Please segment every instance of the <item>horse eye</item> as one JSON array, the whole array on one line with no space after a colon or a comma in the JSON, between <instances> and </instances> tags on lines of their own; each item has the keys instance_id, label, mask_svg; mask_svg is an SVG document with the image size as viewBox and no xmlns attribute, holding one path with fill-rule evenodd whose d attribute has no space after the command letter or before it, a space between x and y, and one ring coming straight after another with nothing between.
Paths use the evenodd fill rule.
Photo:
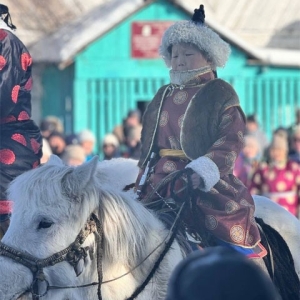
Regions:
<instances>
[{"instance_id":1,"label":"horse eye","mask_svg":"<svg viewBox=\"0 0 300 300\"><path fill-rule=\"evenodd\" d=\"M51 227L53 224L53 222L44 220L40 221L40 222L38 226L38 229L43 229Z\"/></svg>"}]
</instances>

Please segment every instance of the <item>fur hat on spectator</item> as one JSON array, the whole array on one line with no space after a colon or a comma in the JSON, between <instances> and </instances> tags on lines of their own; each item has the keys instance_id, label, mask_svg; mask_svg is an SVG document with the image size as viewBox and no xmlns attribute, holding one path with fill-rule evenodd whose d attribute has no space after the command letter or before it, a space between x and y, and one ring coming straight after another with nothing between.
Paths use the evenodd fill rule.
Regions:
<instances>
[{"instance_id":1,"label":"fur hat on spectator","mask_svg":"<svg viewBox=\"0 0 300 300\"><path fill-rule=\"evenodd\" d=\"M168 67L171 67L171 50L173 45L184 43L193 44L198 48L207 60L211 62L211 67L214 71L218 67L224 67L229 57L231 51L229 44L222 40L219 35L205 25L204 20L205 17L203 4L199 9L195 9L193 17L191 21L179 21L169 27L165 32L163 36L159 51L165 62Z\"/></svg>"},{"instance_id":2,"label":"fur hat on spectator","mask_svg":"<svg viewBox=\"0 0 300 300\"><path fill-rule=\"evenodd\" d=\"M64 127L62 122L58 117L49 115L51 116L49 116L46 117L41 121L40 128L41 131L48 131L52 132L54 131L62 133L64 132Z\"/></svg>"},{"instance_id":3,"label":"fur hat on spectator","mask_svg":"<svg viewBox=\"0 0 300 300\"><path fill-rule=\"evenodd\" d=\"M92 131L88 130L90 129L84 129L86 130L82 130L78 135L78 139L79 143L81 143L85 141L90 141L95 142L96 140L96 138Z\"/></svg>"},{"instance_id":4,"label":"fur hat on spectator","mask_svg":"<svg viewBox=\"0 0 300 300\"><path fill-rule=\"evenodd\" d=\"M119 145L119 142L117 138L114 134L108 133L110 134L106 134L103 139L102 143L103 147L105 145L113 145L116 149Z\"/></svg>"},{"instance_id":5,"label":"fur hat on spectator","mask_svg":"<svg viewBox=\"0 0 300 300\"><path fill-rule=\"evenodd\" d=\"M65 150L62 156L62 161L63 159L64 163L68 164L71 159L77 160L82 162L83 163L85 162L86 158L85 152L83 148L79 145L68 145L65 149Z\"/></svg>"}]
</instances>

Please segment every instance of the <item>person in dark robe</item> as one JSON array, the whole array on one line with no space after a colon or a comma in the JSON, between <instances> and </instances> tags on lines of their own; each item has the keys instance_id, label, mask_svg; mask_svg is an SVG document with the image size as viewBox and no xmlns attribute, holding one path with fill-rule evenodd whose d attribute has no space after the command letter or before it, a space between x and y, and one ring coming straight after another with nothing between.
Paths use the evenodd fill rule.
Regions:
<instances>
[{"instance_id":1,"label":"person in dark robe","mask_svg":"<svg viewBox=\"0 0 300 300\"><path fill-rule=\"evenodd\" d=\"M32 63L32 59L26 47L13 32L16 28L12 23L8 8L7 6L0 4L0 237L7 229L9 225L9 221L13 208L13 201L7 197L7 189L10 182L19 175L38 166L42 155L42 137L38 127L31 118L31 98L32 78L31 73Z\"/></svg>"}]
</instances>

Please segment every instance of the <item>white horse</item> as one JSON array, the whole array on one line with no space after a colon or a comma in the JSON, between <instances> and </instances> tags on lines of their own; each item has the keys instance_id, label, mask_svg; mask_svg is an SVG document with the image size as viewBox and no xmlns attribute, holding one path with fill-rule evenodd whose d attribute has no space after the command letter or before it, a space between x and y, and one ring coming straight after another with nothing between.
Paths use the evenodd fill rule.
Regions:
<instances>
[{"instance_id":1,"label":"white horse","mask_svg":"<svg viewBox=\"0 0 300 300\"><path fill-rule=\"evenodd\" d=\"M38 299L38 295L43 295L43 299L71 300L84 299L90 300L101 299L105 300L134 299L130 296L138 294L136 299L143 300L155 299L159 300L165 298L167 283L172 270L184 256L176 240L168 250L166 244L170 237L169 232L154 214L150 212L129 193L122 192L124 186L134 182L138 171L136 161L121 159L97 163L97 159L76 168L65 166L57 157L53 156L47 164L20 176L11 184L9 197L16 203L10 226L2 240L0 262L0 299L6 300L23 299ZM262 219L281 234L290 248L295 264L296 272L300 278L300 261L299 257L300 243L300 222L278 205L263 197L255 197L256 205L256 216ZM99 294L97 287L99 281L102 282ZM94 212L92 222L87 221ZM39 267L40 271L36 272L35 267ZM159 268L152 268L159 264ZM32 298L32 293L37 295Z\"/></svg>"},{"instance_id":2,"label":"white horse","mask_svg":"<svg viewBox=\"0 0 300 300\"><path fill-rule=\"evenodd\" d=\"M102 264L101 271L103 275L101 289L102 299L121 300L129 298L143 283L162 253L169 238L169 232L158 218L137 201L133 201L129 194L121 191L121 184L131 183L137 169L136 164L132 175L122 173L122 159L118 163L120 169L114 174L106 170L108 165L104 163L98 163L97 158L77 168L67 167L56 156L52 156L47 164L22 175L11 185L10 198L14 200L15 206L10 226L2 241L7 246L22 252L18 254L11 249L10 253L23 258L19 262L5 256L0 257L0 300L32 299L31 291L38 295L45 294L42 299L47 300L93 300L97 299L97 284L85 287L71 288L70 287L86 285L98 282L97 262ZM87 237L80 246L84 249L85 255L79 256L79 262L74 266L64 260L53 265L43 260L43 274L46 280L42 281L31 264L31 255L40 261L51 256L50 260L56 261L52 255L65 249L76 240L78 234L84 227L93 212L100 221L103 231L101 252L97 252L96 234L90 234L96 231L92 221L86 233ZM136 299L144 300L165 298L168 279L173 269L184 255L175 240L152 278ZM39 287L39 291L31 290L34 281ZM114 184L108 185L108 181L112 181L114 175ZM59 286L70 288L55 289ZM112 161L112 171L115 165ZM132 169L132 162L128 169ZM47 292L47 284L50 288Z\"/></svg>"}]
</instances>

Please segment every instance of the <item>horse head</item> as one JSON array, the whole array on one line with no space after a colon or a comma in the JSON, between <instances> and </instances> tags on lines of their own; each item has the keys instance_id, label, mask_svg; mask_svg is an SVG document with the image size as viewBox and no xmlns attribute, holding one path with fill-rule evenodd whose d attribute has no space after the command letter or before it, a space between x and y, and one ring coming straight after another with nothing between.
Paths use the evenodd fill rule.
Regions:
<instances>
[{"instance_id":1,"label":"horse head","mask_svg":"<svg viewBox=\"0 0 300 300\"><path fill-rule=\"evenodd\" d=\"M35 281L40 287L38 294L45 294L44 299L83 299L88 292L87 290L80 292L76 291L76 297L72 289L46 291L46 285L55 286L65 286L80 285L84 280L88 281L95 274L91 274L95 238L93 234L88 234L79 248L86 249L85 253L79 258L78 263L70 264L62 254L63 261L56 264L54 254L63 251L77 239L80 232L84 229L89 217L98 205L98 194L95 182L98 163L97 157L85 164L76 168L65 166L58 157L52 156L48 163L21 175L14 180L9 189L9 199L14 200L14 209L9 228L2 240L3 246L0 250L3 255L7 246L9 255L0 256L0 262L1 266L0 273L1 280L0 285L0 298L4 300L9 299L30 299L28 290L32 291L32 286ZM40 267L46 266L39 271L36 265L31 264L34 259L40 262ZM46 280L39 283L41 272ZM47 263L48 258L53 261ZM90 269L86 273L84 269Z\"/></svg>"}]
</instances>

